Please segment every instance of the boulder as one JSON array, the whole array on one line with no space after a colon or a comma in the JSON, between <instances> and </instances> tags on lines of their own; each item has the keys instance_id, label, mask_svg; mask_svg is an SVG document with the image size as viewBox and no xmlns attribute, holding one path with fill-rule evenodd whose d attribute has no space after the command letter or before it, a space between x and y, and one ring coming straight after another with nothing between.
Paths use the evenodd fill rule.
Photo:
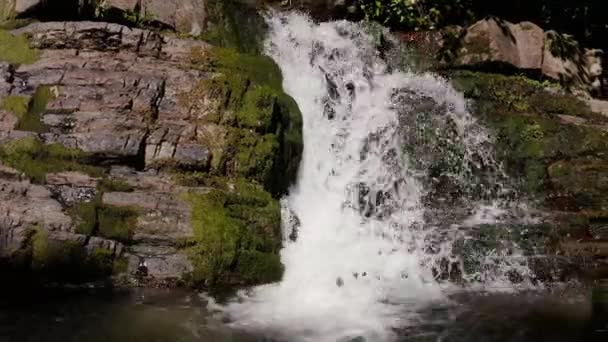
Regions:
<instances>
[{"instance_id":1,"label":"boulder","mask_svg":"<svg viewBox=\"0 0 608 342\"><path fill-rule=\"evenodd\" d=\"M468 28L460 42L456 55L455 64L461 66L471 66L488 63L505 63L520 69L537 70L541 69L543 54L543 30L533 23L525 22L514 24L504 21L491 18L479 21Z\"/></svg>"},{"instance_id":2,"label":"boulder","mask_svg":"<svg viewBox=\"0 0 608 342\"><path fill-rule=\"evenodd\" d=\"M569 35L560 34L554 31L547 31L545 35L544 58L543 56L542 74L547 77L558 81L570 89L582 95L597 93L600 91L601 83L600 78L603 72L601 59L602 51L595 49L584 49L580 48L578 43Z\"/></svg>"},{"instance_id":3,"label":"boulder","mask_svg":"<svg viewBox=\"0 0 608 342\"><path fill-rule=\"evenodd\" d=\"M598 93L601 85L600 78L602 74L601 50L585 49L580 48L577 42L570 36L551 31L544 32L539 26L529 22L523 22L516 24L492 18L479 21L468 28L464 32L449 30L444 31L444 36L441 57L445 61L449 59L453 66L472 68L500 67L505 66L534 73L559 82L567 88L580 95L587 95L591 93Z\"/></svg>"}]
</instances>

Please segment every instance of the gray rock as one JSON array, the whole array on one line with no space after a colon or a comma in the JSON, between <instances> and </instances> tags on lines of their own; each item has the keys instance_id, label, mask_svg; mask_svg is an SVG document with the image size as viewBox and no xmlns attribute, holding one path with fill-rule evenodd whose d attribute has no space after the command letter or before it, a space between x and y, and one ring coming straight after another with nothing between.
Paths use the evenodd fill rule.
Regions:
<instances>
[{"instance_id":1,"label":"gray rock","mask_svg":"<svg viewBox=\"0 0 608 342\"><path fill-rule=\"evenodd\" d=\"M147 271L147 275L158 280L169 279L179 279L193 270L192 264L186 255L178 253L175 248L170 247L148 246L133 246L126 255L129 261L128 266L128 273L133 274L137 273L139 266L143 264Z\"/></svg>"},{"instance_id":2,"label":"gray rock","mask_svg":"<svg viewBox=\"0 0 608 342\"><path fill-rule=\"evenodd\" d=\"M157 22L161 24L172 28L180 32L195 35L199 35L205 26L206 10L206 1L196 0L105 0L101 5L108 10L117 10L136 15L141 19Z\"/></svg>"}]
</instances>

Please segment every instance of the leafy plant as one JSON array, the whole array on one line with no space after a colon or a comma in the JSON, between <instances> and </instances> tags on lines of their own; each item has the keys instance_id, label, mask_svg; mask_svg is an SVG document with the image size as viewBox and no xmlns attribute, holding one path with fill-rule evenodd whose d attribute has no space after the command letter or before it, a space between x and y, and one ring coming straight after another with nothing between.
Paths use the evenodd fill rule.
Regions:
<instances>
[{"instance_id":1,"label":"leafy plant","mask_svg":"<svg viewBox=\"0 0 608 342\"><path fill-rule=\"evenodd\" d=\"M376 21L394 28L414 30L431 30L448 24L455 19L461 21L472 16L470 9L470 4L471 0L359 0L360 7L366 19Z\"/></svg>"}]
</instances>

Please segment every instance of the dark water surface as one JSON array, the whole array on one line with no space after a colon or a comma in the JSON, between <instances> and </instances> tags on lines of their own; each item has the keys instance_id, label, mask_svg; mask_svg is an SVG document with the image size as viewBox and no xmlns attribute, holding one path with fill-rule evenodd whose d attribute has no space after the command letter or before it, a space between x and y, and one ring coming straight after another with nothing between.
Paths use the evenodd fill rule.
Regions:
<instances>
[{"instance_id":1,"label":"dark water surface","mask_svg":"<svg viewBox=\"0 0 608 342\"><path fill-rule=\"evenodd\" d=\"M170 290L142 290L118 293L101 292L73 293L37 293L24 299L2 297L0 305L0 341L47 341L180 342L198 341L209 342L228 342L271 341L264 338L233 330L222 323L221 318L206 311L206 303L195 293ZM518 295L496 295L462 294L454 297L451 304L434 306L417 313L417 321L410 327L398 331L401 341L469 341L473 342L490 341L528 342L549 341L553 342L570 341L608 342L608 288L597 288L592 291L580 291L557 295L536 294Z\"/></svg>"}]
</instances>

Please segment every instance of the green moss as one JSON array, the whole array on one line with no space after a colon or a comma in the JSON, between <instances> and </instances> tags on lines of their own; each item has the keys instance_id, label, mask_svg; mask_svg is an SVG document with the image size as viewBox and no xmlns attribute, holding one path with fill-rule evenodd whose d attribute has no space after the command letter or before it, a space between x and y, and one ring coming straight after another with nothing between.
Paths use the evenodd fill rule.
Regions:
<instances>
[{"instance_id":1,"label":"green moss","mask_svg":"<svg viewBox=\"0 0 608 342\"><path fill-rule=\"evenodd\" d=\"M112 273L112 274L116 275L126 273L128 270L128 259L125 257L116 257L113 262Z\"/></svg>"},{"instance_id":2,"label":"green moss","mask_svg":"<svg viewBox=\"0 0 608 342\"><path fill-rule=\"evenodd\" d=\"M235 151L232 161L234 164L229 168L233 168L236 175L247 177L263 182L268 178L272 176L273 163L278 149L278 144L277 137L272 134L268 134L261 137L247 130L235 129L232 133L231 144Z\"/></svg>"},{"instance_id":3,"label":"green moss","mask_svg":"<svg viewBox=\"0 0 608 342\"><path fill-rule=\"evenodd\" d=\"M73 218L77 233L86 235L91 236L95 234L97 229L98 221L97 215L98 201L92 201L90 202L84 202L78 203L69 209L68 213Z\"/></svg>"},{"instance_id":4,"label":"green moss","mask_svg":"<svg viewBox=\"0 0 608 342\"><path fill-rule=\"evenodd\" d=\"M544 84L518 76L507 76L464 71L452 73L454 87L464 92L465 96L475 100L474 111L495 133L497 154L503 160L506 169L513 179L519 180L521 190L526 194L544 201L545 196L554 190L551 186L547 170L550 164L559 159L570 159L585 156L603 158L608 155L608 134L601 129L591 126L580 126L563 124L557 114L583 117L590 122L605 123L607 119L590 111L586 104L568 94L547 91Z\"/></svg>"},{"instance_id":5,"label":"green moss","mask_svg":"<svg viewBox=\"0 0 608 342\"><path fill-rule=\"evenodd\" d=\"M40 55L39 51L30 48L27 38L22 35L13 35L9 32L4 30L0 30L0 61L7 62L13 64L31 64L37 61Z\"/></svg>"},{"instance_id":6,"label":"green moss","mask_svg":"<svg viewBox=\"0 0 608 342\"><path fill-rule=\"evenodd\" d=\"M37 183L45 183L47 173L67 171L79 171L84 172L93 176L98 176L102 174L103 170L97 167L91 165L87 165L90 156L80 150L65 147L59 144L44 145L41 141L34 137L28 137L17 140L11 141L0 146L0 160L5 164L22 172L33 181Z\"/></svg>"},{"instance_id":7,"label":"green moss","mask_svg":"<svg viewBox=\"0 0 608 342\"><path fill-rule=\"evenodd\" d=\"M194 240L185 244L194 265L192 280L196 285L204 284L211 287L223 284L253 284L278 280L282 272L282 266L277 254L280 247L280 211L278 203L272 196L257 185L240 180L231 181L225 180L224 188L213 190L207 193L188 193L183 196L192 206L192 223L195 234Z\"/></svg>"},{"instance_id":8,"label":"green moss","mask_svg":"<svg viewBox=\"0 0 608 342\"><path fill-rule=\"evenodd\" d=\"M114 257L113 252L105 249L96 249L89 254L81 243L73 241L63 241L50 239L47 231L41 228L34 228L30 239L31 251L31 271L43 281L74 282L80 282L93 280L105 277L111 274L112 266Z\"/></svg>"},{"instance_id":9,"label":"green moss","mask_svg":"<svg viewBox=\"0 0 608 342\"><path fill-rule=\"evenodd\" d=\"M15 129L19 130L36 132L39 133L45 133L49 131L49 127L42 122L42 116L45 112L48 103L55 98L50 86L39 86L33 96L29 103L28 111L20 117Z\"/></svg>"},{"instance_id":10,"label":"green moss","mask_svg":"<svg viewBox=\"0 0 608 342\"><path fill-rule=\"evenodd\" d=\"M111 239L127 243L130 242L137 222L138 212L136 209L123 207L113 206L104 204L98 208L98 232L100 236Z\"/></svg>"},{"instance_id":11,"label":"green moss","mask_svg":"<svg viewBox=\"0 0 608 342\"><path fill-rule=\"evenodd\" d=\"M273 117L277 103L277 98L271 88L262 86L257 86L246 92L246 93L243 99L243 104L236 114L237 125L244 128L250 128L265 132L270 130L273 122Z\"/></svg>"},{"instance_id":12,"label":"green moss","mask_svg":"<svg viewBox=\"0 0 608 342\"><path fill-rule=\"evenodd\" d=\"M121 180L114 179L110 178L103 178L98 184L98 190L102 192L130 192L134 191L133 186L128 183Z\"/></svg>"},{"instance_id":13,"label":"green moss","mask_svg":"<svg viewBox=\"0 0 608 342\"><path fill-rule=\"evenodd\" d=\"M202 34L199 38L209 42L213 45L234 49L241 52L252 53L261 53L262 47L262 42L265 35L266 25L263 19L255 8L250 6L244 2L236 0L209 0L206 7L209 26Z\"/></svg>"},{"instance_id":14,"label":"green moss","mask_svg":"<svg viewBox=\"0 0 608 342\"><path fill-rule=\"evenodd\" d=\"M87 257L87 263L90 264L91 268L100 274L108 275L112 274L114 265L114 252L110 250L103 248L95 248Z\"/></svg>"},{"instance_id":15,"label":"green moss","mask_svg":"<svg viewBox=\"0 0 608 342\"><path fill-rule=\"evenodd\" d=\"M279 254L264 253L257 251L246 250L240 254L236 269L237 273L244 278L253 283L269 283L277 280L281 278L284 268L281 263Z\"/></svg>"},{"instance_id":16,"label":"green moss","mask_svg":"<svg viewBox=\"0 0 608 342\"><path fill-rule=\"evenodd\" d=\"M70 208L68 212L75 222L77 233L84 234L90 236L98 236L123 242L124 243L130 243L137 221L139 214L138 209L127 207L121 207L104 204L101 202L102 193L98 193L94 200L87 202L82 202L77 204Z\"/></svg>"},{"instance_id":17,"label":"green moss","mask_svg":"<svg viewBox=\"0 0 608 342\"><path fill-rule=\"evenodd\" d=\"M548 169L548 173L553 186L558 190L573 196L581 209L600 211L604 211L608 206L608 163L605 159L589 158L579 158L570 160L561 160L550 165Z\"/></svg>"},{"instance_id":18,"label":"green moss","mask_svg":"<svg viewBox=\"0 0 608 342\"><path fill-rule=\"evenodd\" d=\"M212 48L194 48L191 52L189 58L192 67L207 71L213 71L221 73L228 77L235 75L240 75L244 77L254 84L262 85L266 85L277 91L281 91L282 83L282 76L279 68L269 56L240 53L233 49L217 47Z\"/></svg>"},{"instance_id":19,"label":"green moss","mask_svg":"<svg viewBox=\"0 0 608 342\"><path fill-rule=\"evenodd\" d=\"M193 49L190 56L190 66L205 71L218 73L218 76L203 81L191 91L182 95L182 104L196 113L201 98L210 99L214 104L210 113L205 113L204 121L233 127L228 132L225 143L226 149L214 149L213 164L216 171L224 175L250 177L263 183L266 189L275 195L283 194L296 175L302 150L301 128L302 124L301 114L294 100L281 90L282 76L276 64L268 57L243 54L224 48L213 48L209 49ZM216 155L221 153L221 159Z\"/></svg>"},{"instance_id":20,"label":"green moss","mask_svg":"<svg viewBox=\"0 0 608 342\"><path fill-rule=\"evenodd\" d=\"M19 118L20 118L26 115L28 111L29 102L29 98L24 96L18 96L12 95L14 96L8 96L3 99L1 105L0 103L0 108L6 111L14 113Z\"/></svg>"}]
</instances>

